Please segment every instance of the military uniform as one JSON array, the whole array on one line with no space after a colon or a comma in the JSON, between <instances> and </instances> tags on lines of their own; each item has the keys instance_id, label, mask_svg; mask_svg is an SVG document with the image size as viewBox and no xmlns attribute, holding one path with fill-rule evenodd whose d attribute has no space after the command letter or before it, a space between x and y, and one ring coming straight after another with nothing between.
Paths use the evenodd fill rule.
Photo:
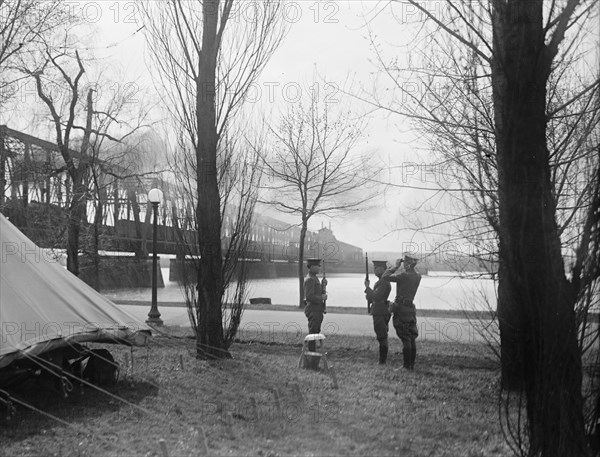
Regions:
<instances>
[{"instance_id":1,"label":"military uniform","mask_svg":"<svg viewBox=\"0 0 600 457\"><path fill-rule=\"evenodd\" d=\"M421 279L421 275L415 271L416 259L406 256L404 261L407 270L399 274L394 274L396 269L392 268L385 271L382 276L382 280L396 283L396 297L394 302L390 307L393 314L393 324L397 334L403 344L403 357L404 367L413 370L416 357L416 339L418 335L416 316L416 309L413 301L419 286Z\"/></svg>"},{"instance_id":2,"label":"military uniform","mask_svg":"<svg viewBox=\"0 0 600 457\"><path fill-rule=\"evenodd\" d=\"M388 298L391 291L391 283L379 279L374 285L372 289L366 286L365 292L367 300L371 303L370 311L372 316L374 329L379 345L379 364L386 364L388 349L388 338L389 322L391 315L388 309ZM373 261L374 267L381 266L385 269L386 261Z\"/></svg>"},{"instance_id":3,"label":"military uniform","mask_svg":"<svg viewBox=\"0 0 600 457\"><path fill-rule=\"evenodd\" d=\"M316 333L320 333L321 329L321 325L324 317L325 305L322 298L322 287L321 282L317 276L309 271L304 281L304 285L305 307L304 312L308 320L308 330L310 334ZM307 262L307 267L314 265L320 266L320 259L309 259ZM315 340L308 343L308 347L310 351L314 351L316 346Z\"/></svg>"}]
</instances>

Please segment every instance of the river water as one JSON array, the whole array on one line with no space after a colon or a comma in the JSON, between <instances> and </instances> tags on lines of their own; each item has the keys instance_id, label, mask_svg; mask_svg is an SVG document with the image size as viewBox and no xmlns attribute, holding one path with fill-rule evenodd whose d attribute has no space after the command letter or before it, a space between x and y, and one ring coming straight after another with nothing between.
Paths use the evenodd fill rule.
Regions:
<instances>
[{"instance_id":1,"label":"river water","mask_svg":"<svg viewBox=\"0 0 600 457\"><path fill-rule=\"evenodd\" d=\"M487 310L496 308L496 297L494 281L475 274L460 276L448 273L433 273L423 277L415 299L415 304L418 309L457 310ZM366 307L364 292L364 274L330 274L328 278L328 306ZM250 281L248 297L270 297L273 304L298 305L298 280L294 278L278 278L276 279L256 279ZM158 302L184 302L183 291L178 283L169 281L169 268L161 268L166 287L158 289ZM151 301L151 288L138 288L106 291L102 293L113 301L128 300ZM393 283L390 300L395 296L395 287ZM377 278L371 274L371 286Z\"/></svg>"}]
</instances>

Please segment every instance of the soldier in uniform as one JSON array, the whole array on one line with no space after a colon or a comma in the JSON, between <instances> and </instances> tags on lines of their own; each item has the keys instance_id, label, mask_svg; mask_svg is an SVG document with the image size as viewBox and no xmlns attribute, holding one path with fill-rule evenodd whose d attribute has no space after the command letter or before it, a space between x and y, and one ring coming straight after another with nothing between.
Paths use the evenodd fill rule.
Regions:
<instances>
[{"instance_id":1,"label":"soldier in uniform","mask_svg":"<svg viewBox=\"0 0 600 457\"><path fill-rule=\"evenodd\" d=\"M322 293L322 288L328 284L326 278L321 282L317 276L320 270L320 259L307 259L307 263L308 273L304 281L304 285L305 307L304 312L308 320L308 329L310 334L320 333L325 310L325 302L328 296ZM316 341L310 341L308 344L309 351L316 351Z\"/></svg>"},{"instance_id":2,"label":"soldier in uniform","mask_svg":"<svg viewBox=\"0 0 600 457\"><path fill-rule=\"evenodd\" d=\"M413 370L416 357L416 340L418 333L416 322L416 310L413 301L421 280L421 276L415 269L417 262L415 258L405 255L404 259L404 265L405 271L400 273L396 273L402 264L403 260L398 259L395 266L386 270L382 276L382 280L396 283L396 297L394 302L390 305L390 310L393 314L393 324L397 334L403 344L403 364L406 369Z\"/></svg>"},{"instance_id":3,"label":"soldier in uniform","mask_svg":"<svg viewBox=\"0 0 600 457\"><path fill-rule=\"evenodd\" d=\"M387 265L387 261L374 261L373 263L375 275L379 278L372 289L369 286L371 282L367 279L364 280L366 298L371 304L371 312L375 334L379 344L379 364L385 364L388 352L388 326L391 315L388 309L388 298L391 291L391 283L381 280L382 274L386 271Z\"/></svg>"}]
</instances>

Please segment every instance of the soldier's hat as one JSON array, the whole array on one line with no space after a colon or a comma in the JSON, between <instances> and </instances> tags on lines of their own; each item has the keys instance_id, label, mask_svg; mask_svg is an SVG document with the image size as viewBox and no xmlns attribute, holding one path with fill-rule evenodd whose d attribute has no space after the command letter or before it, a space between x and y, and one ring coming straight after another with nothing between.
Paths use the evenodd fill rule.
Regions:
<instances>
[{"instance_id":1,"label":"soldier's hat","mask_svg":"<svg viewBox=\"0 0 600 457\"><path fill-rule=\"evenodd\" d=\"M405 265L415 265L418 263L418 259L414 257L413 257L406 254L405 253L403 261Z\"/></svg>"},{"instance_id":2,"label":"soldier's hat","mask_svg":"<svg viewBox=\"0 0 600 457\"><path fill-rule=\"evenodd\" d=\"M307 267L316 266L320 266L321 262L321 259L317 258L312 258L310 259L306 259L306 261Z\"/></svg>"},{"instance_id":3,"label":"soldier's hat","mask_svg":"<svg viewBox=\"0 0 600 457\"><path fill-rule=\"evenodd\" d=\"M387 261L385 260L373 260L372 262L374 267L380 267L387 268Z\"/></svg>"}]
</instances>

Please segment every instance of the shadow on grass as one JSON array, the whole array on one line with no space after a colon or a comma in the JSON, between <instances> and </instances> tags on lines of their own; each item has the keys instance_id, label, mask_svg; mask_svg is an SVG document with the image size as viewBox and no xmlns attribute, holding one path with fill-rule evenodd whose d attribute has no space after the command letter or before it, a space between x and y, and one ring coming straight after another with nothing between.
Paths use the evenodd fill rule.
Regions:
<instances>
[{"instance_id":1,"label":"shadow on grass","mask_svg":"<svg viewBox=\"0 0 600 457\"><path fill-rule=\"evenodd\" d=\"M32 435L39 434L41 430L63 425L57 418L68 423L80 425L90 423L95 418L107 413L118 413L124 409L132 409L130 404L137 405L146 397L157 397L158 389L155 385L142 381L122 380L110 387L102 386L106 393L89 386L81 387L77 384L73 384L73 390L65 397L62 389L51 382L42 382L38 379L29 379L18 385L4 391L10 395L9 400L14 408L12 410L5 404L0 403L0 442L6 443L20 441ZM20 404L22 401L33 408ZM2 398L7 399L4 394Z\"/></svg>"},{"instance_id":2,"label":"shadow on grass","mask_svg":"<svg viewBox=\"0 0 600 457\"><path fill-rule=\"evenodd\" d=\"M428 354L420 357L419 364L423 366L434 366L451 369L468 370L475 370L494 371L499 370L500 367L497 361L490 359L484 359L480 357L470 356L454 355L450 356L446 354L437 355L435 354Z\"/></svg>"}]
</instances>

